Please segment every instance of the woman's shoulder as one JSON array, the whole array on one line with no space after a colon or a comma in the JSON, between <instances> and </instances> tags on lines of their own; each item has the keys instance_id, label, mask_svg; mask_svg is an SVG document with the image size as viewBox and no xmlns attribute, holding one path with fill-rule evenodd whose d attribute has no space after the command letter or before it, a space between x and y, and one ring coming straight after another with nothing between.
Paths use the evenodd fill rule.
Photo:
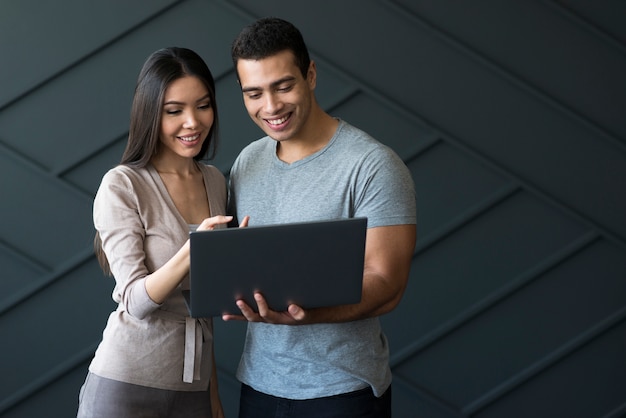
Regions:
<instances>
[{"instance_id":1,"label":"woman's shoulder","mask_svg":"<svg viewBox=\"0 0 626 418\"><path fill-rule=\"evenodd\" d=\"M137 168L122 164L116 166L111 168L105 173L104 177L115 178L125 177L128 178L143 177L147 174L148 170L145 168Z\"/></svg>"},{"instance_id":2,"label":"woman's shoulder","mask_svg":"<svg viewBox=\"0 0 626 418\"><path fill-rule=\"evenodd\" d=\"M149 182L150 175L147 168L136 168L125 165L117 165L106 172L102 178L100 188L107 187L120 187L128 189L134 189L138 187L142 187Z\"/></svg>"}]
</instances>

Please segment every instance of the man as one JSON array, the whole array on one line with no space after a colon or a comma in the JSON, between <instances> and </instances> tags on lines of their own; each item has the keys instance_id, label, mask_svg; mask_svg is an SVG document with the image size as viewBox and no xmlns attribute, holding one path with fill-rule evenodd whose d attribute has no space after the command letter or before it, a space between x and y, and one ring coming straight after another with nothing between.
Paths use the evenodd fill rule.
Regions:
<instances>
[{"instance_id":1,"label":"man","mask_svg":"<svg viewBox=\"0 0 626 418\"><path fill-rule=\"evenodd\" d=\"M271 311L261 293L255 295L258 313L242 301L237 301L243 315L224 315L223 320L249 320L245 346L236 377L242 382L239 417L386 417L391 415L391 375L387 342L377 316L390 312L400 301L407 283L416 237L416 220L414 186L408 169L393 151L344 121L331 117L317 103L314 92L316 85L316 67L297 28L282 19L266 18L244 28L232 45L232 55L248 115L268 135L244 148L232 167L230 210L240 219L250 214L250 225L324 220L364 216L368 218L362 299L359 304L305 310L293 304L284 312ZM280 262L281 249L276 247L276 262Z\"/></svg>"}]
</instances>

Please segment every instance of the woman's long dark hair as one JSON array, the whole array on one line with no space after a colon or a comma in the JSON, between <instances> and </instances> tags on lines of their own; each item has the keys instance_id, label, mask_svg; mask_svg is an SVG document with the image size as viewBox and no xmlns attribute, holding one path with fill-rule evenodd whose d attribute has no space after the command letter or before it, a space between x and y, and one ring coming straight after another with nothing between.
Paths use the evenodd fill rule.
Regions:
<instances>
[{"instance_id":1,"label":"woman's long dark hair","mask_svg":"<svg viewBox=\"0 0 626 418\"><path fill-rule=\"evenodd\" d=\"M144 168L159 151L159 142L165 90L172 82L186 76L193 76L199 79L207 89L214 116L213 123L199 153L195 156L193 160L210 159L214 158L217 148L219 122L214 79L207 65L199 55L190 49L174 47L157 50L151 54L144 63L139 75L134 94L130 116L130 124L127 144L120 163L135 168ZM112 275L108 261L102 249L102 244L98 231L94 238L94 250L100 266L106 275Z\"/></svg>"}]
</instances>

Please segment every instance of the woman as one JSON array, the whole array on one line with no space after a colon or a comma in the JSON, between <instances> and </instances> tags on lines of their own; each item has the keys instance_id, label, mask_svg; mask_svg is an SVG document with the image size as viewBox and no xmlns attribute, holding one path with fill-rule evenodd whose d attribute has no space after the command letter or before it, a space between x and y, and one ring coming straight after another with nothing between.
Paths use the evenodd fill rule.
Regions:
<instances>
[{"instance_id":1,"label":"woman","mask_svg":"<svg viewBox=\"0 0 626 418\"><path fill-rule=\"evenodd\" d=\"M94 201L93 215L96 230L95 249L102 268L117 281L112 296L119 306L110 316L80 394L78 417L223 417L218 391L213 348L211 319L190 319L181 290L189 288L189 231L223 228L233 218L225 215L227 188L224 176L217 168L200 163L200 159L215 153L218 119L213 78L207 66L195 52L181 48L167 48L155 52L146 61L139 75L132 106L128 142L120 165L105 173ZM245 218L240 226L248 224Z\"/></svg>"}]
</instances>

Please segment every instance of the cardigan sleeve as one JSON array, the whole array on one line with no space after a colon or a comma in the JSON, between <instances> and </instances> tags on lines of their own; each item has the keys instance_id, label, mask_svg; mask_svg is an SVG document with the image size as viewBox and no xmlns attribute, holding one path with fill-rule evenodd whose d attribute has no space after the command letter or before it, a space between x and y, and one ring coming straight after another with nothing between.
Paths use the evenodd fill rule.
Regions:
<instances>
[{"instance_id":1,"label":"cardigan sleeve","mask_svg":"<svg viewBox=\"0 0 626 418\"><path fill-rule=\"evenodd\" d=\"M94 200L93 214L94 226L100 235L103 250L107 258L116 283L112 298L118 303L123 304L130 315L142 319L148 314L160 306L150 299L145 288L145 279L149 272L145 264L146 256L144 249L145 229L139 213L138 199L131 180L122 170L113 169L105 174Z\"/></svg>"}]
</instances>

